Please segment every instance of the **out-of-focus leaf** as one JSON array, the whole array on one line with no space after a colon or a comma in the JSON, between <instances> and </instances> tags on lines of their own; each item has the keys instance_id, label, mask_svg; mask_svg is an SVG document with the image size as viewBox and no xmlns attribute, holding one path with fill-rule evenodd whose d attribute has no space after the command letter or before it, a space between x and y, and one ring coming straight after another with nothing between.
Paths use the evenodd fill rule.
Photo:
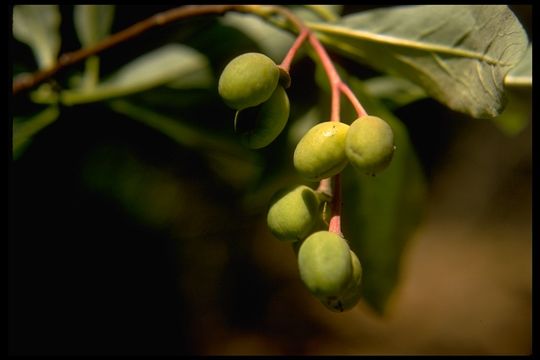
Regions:
<instances>
[{"instance_id":1,"label":"out-of-focus leaf","mask_svg":"<svg viewBox=\"0 0 540 360\"><path fill-rule=\"evenodd\" d=\"M522 59L506 76L504 82L506 86L510 86L514 87L523 86L532 87L532 69L533 65L532 58L532 44L530 44L525 55Z\"/></svg>"},{"instance_id":2,"label":"out-of-focus leaf","mask_svg":"<svg viewBox=\"0 0 540 360\"><path fill-rule=\"evenodd\" d=\"M428 94L454 110L466 113L476 118L491 118L498 115L505 106L503 82L508 71L518 63L525 53L528 43L527 35L519 21L508 7L503 5L424 5L420 6L401 6L371 10L345 16L337 24L309 23L310 27L317 32L322 41L345 55L389 74L404 77L423 87Z\"/></svg>"},{"instance_id":3,"label":"out-of-focus leaf","mask_svg":"<svg viewBox=\"0 0 540 360\"><path fill-rule=\"evenodd\" d=\"M263 53L273 59L276 63L280 63L285 56L287 52L294 40L293 35L263 20L257 16L249 14L244 14L229 12L220 20L224 25L235 28L243 32L258 44Z\"/></svg>"},{"instance_id":4,"label":"out-of-focus leaf","mask_svg":"<svg viewBox=\"0 0 540 360\"><path fill-rule=\"evenodd\" d=\"M15 118L13 122L13 134L12 141L13 159L19 158L31 141L33 136L56 120L60 113L57 106L50 106L39 113L27 119Z\"/></svg>"},{"instance_id":5,"label":"out-of-focus leaf","mask_svg":"<svg viewBox=\"0 0 540 360\"><path fill-rule=\"evenodd\" d=\"M81 178L84 185L90 191L115 201L126 213L144 225L169 232L177 228L183 241L192 238L207 241L209 236L223 237L224 233L235 230L236 225L231 220L231 216L223 216L231 214L230 193L225 189L212 185L212 174L203 163L186 162L185 171L179 172L167 166L157 166L136 155L129 147L105 143L88 150L81 171ZM187 150L179 154L197 156ZM201 174L194 182L193 173Z\"/></svg>"},{"instance_id":6,"label":"out-of-focus leaf","mask_svg":"<svg viewBox=\"0 0 540 360\"><path fill-rule=\"evenodd\" d=\"M289 127L288 136L288 141L294 148L301 138L314 126L321 121L320 108L315 106L312 108L302 116L296 119L294 123Z\"/></svg>"},{"instance_id":7,"label":"out-of-focus leaf","mask_svg":"<svg viewBox=\"0 0 540 360\"><path fill-rule=\"evenodd\" d=\"M57 5L15 5L13 9L13 34L16 39L29 45L32 49L37 62L40 69L49 68L55 64L60 49L61 37L59 31L61 16Z\"/></svg>"},{"instance_id":8,"label":"out-of-focus leaf","mask_svg":"<svg viewBox=\"0 0 540 360\"><path fill-rule=\"evenodd\" d=\"M334 22L340 19L340 15L343 9L343 5L309 5L294 5L290 6L292 11L304 21L313 21Z\"/></svg>"},{"instance_id":9,"label":"out-of-focus leaf","mask_svg":"<svg viewBox=\"0 0 540 360\"><path fill-rule=\"evenodd\" d=\"M420 220L425 199L426 185L423 173L406 128L397 118L365 91L361 82L349 77L348 82L368 113L383 118L393 129L396 148L393 159L389 167L375 177L368 176L357 171L350 165L343 172L343 232L360 259L363 267L363 288L365 300L379 313L384 313L388 301L399 281L403 254L406 244Z\"/></svg>"},{"instance_id":10,"label":"out-of-focus leaf","mask_svg":"<svg viewBox=\"0 0 540 360\"><path fill-rule=\"evenodd\" d=\"M186 197L177 180L169 173L159 168L143 163L132 154L121 148L111 148L109 145L92 150L88 155L82 171L82 177L85 184L91 189L106 195L119 202L129 214L154 227L163 227L168 225L184 213L184 208L182 204L186 201Z\"/></svg>"},{"instance_id":11,"label":"out-of-focus leaf","mask_svg":"<svg viewBox=\"0 0 540 360\"><path fill-rule=\"evenodd\" d=\"M403 78L399 78L391 76L378 76L364 81L365 90L380 100L391 109L395 109L427 97L426 93L422 88Z\"/></svg>"},{"instance_id":12,"label":"out-of-focus leaf","mask_svg":"<svg viewBox=\"0 0 540 360\"><path fill-rule=\"evenodd\" d=\"M530 87L512 87L507 90L508 104L502 114L493 119L494 124L504 133L509 136L513 136L518 135L521 131L525 129L532 120L532 92Z\"/></svg>"},{"instance_id":13,"label":"out-of-focus leaf","mask_svg":"<svg viewBox=\"0 0 540 360\"><path fill-rule=\"evenodd\" d=\"M95 44L109 35L113 23L115 6L113 5L74 5L74 20L76 32L83 47L87 47Z\"/></svg>"},{"instance_id":14,"label":"out-of-focus leaf","mask_svg":"<svg viewBox=\"0 0 540 360\"><path fill-rule=\"evenodd\" d=\"M133 119L141 122L164 134L181 145L190 148L199 150L208 161L210 168L214 170L217 176L223 179L236 188L241 189L257 179L262 170L259 158L255 153L251 152L236 142L224 136L191 126L181 119L168 117L149 108L142 107L125 100L116 100L109 103L112 109Z\"/></svg>"},{"instance_id":15,"label":"out-of-focus leaf","mask_svg":"<svg viewBox=\"0 0 540 360\"><path fill-rule=\"evenodd\" d=\"M148 53L137 58L120 69L108 79L95 88L84 90L67 90L63 92L61 98L63 103L68 105L99 101L132 94L170 83L174 88L206 88L213 83L213 77L206 57L192 48L179 44L170 44Z\"/></svg>"}]
</instances>

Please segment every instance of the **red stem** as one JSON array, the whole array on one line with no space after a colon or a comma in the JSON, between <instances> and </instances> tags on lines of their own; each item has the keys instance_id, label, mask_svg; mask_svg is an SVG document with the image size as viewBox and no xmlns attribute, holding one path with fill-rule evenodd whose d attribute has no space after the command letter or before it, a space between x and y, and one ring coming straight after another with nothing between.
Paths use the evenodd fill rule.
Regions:
<instances>
[{"instance_id":1,"label":"red stem","mask_svg":"<svg viewBox=\"0 0 540 360\"><path fill-rule=\"evenodd\" d=\"M306 39L309 34L309 30L303 27L300 33L291 47L280 65L279 65L284 71L289 72L292 61L301 46Z\"/></svg>"},{"instance_id":2,"label":"red stem","mask_svg":"<svg viewBox=\"0 0 540 360\"><path fill-rule=\"evenodd\" d=\"M151 29L168 24L172 22L191 17L212 14L222 14L233 10L239 12L248 13L253 12L249 5L236 5L232 4L224 5L211 5L188 5L175 8L154 15L104 39L100 42L90 47L67 53L60 56L57 62L53 67L41 70L35 73L22 76L13 81L12 88L12 94L16 94L24 90L27 90L40 84L62 70L93 55L97 55L108 49L121 43L134 38Z\"/></svg>"},{"instance_id":3,"label":"red stem","mask_svg":"<svg viewBox=\"0 0 540 360\"><path fill-rule=\"evenodd\" d=\"M324 68L327 74L331 90L331 112L330 121L340 121L340 100L339 85L342 81L326 51L316 36L312 33L310 33L309 40L312 46L319 57Z\"/></svg>"},{"instance_id":4,"label":"red stem","mask_svg":"<svg viewBox=\"0 0 540 360\"><path fill-rule=\"evenodd\" d=\"M333 232L343 237L341 229L341 212L342 208L341 197L341 176L342 175L338 174L333 177L333 197L331 205L331 217L329 225L329 232Z\"/></svg>"},{"instance_id":5,"label":"red stem","mask_svg":"<svg viewBox=\"0 0 540 360\"><path fill-rule=\"evenodd\" d=\"M369 115L368 114L357 98L347 84L346 84L342 82L339 84L339 88L343 94L345 94L351 103L354 108L356 112L358 117L365 116Z\"/></svg>"}]
</instances>

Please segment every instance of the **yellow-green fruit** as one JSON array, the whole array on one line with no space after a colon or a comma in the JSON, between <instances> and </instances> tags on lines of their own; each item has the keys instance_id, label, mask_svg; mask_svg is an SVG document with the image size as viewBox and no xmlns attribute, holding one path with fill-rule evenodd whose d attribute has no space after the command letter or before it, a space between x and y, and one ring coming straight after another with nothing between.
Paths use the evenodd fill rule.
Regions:
<instances>
[{"instance_id":1,"label":"yellow-green fruit","mask_svg":"<svg viewBox=\"0 0 540 360\"><path fill-rule=\"evenodd\" d=\"M325 178L331 177L339 173L344 169L348 162L345 152L345 142L350 125L338 122L331 122L329 121L320 123L311 128L301 139L295 148L293 160L296 170L305 178L312 181L318 181Z\"/></svg>"},{"instance_id":2,"label":"yellow-green fruit","mask_svg":"<svg viewBox=\"0 0 540 360\"><path fill-rule=\"evenodd\" d=\"M285 127L289 116L290 106L288 97L282 86L278 85L269 99L260 105L246 109L237 111L235 118L235 130L241 134L242 143L253 149L257 149L265 147L275 140Z\"/></svg>"},{"instance_id":3,"label":"yellow-green fruit","mask_svg":"<svg viewBox=\"0 0 540 360\"><path fill-rule=\"evenodd\" d=\"M323 304L329 309L336 312L342 312L354 308L359 301L362 295L361 291L362 275L362 269L360 261L354 252L350 250L351 261L353 270L352 273L352 277L350 283L340 296L326 297L320 299Z\"/></svg>"},{"instance_id":4,"label":"yellow-green fruit","mask_svg":"<svg viewBox=\"0 0 540 360\"><path fill-rule=\"evenodd\" d=\"M301 279L312 294L319 298L336 297L343 293L350 283L353 272L353 267L350 254L350 249L346 241L340 236L334 233L327 231L319 231L312 234L304 240L298 252L298 265Z\"/></svg>"},{"instance_id":5,"label":"yellow-green fruit","mask_svg":"<svg viewBox=\"0 0 540 360\"><path fill-rule=\"evenodd\" d=\"M295 241L303 239L311 233L318 220L319 214L319 200L314 190L304 185L286 188L279 191L272 197L267 215L267 225L274 236L283 241Z\"/></svg>"},{"instance_id":6,"label":"yellow-green fruit","mask_svg":"<svg viewBox=\"0 0 540 360\"><path fill-rule=\"evenodd\" d=\"M235 58L225 67L219 79L218 88L218 92L226 104L232 108L239 110L258 105L269 99L278 84L280 73L278 66L266 55L258 53L246 53Z\"/></svg>"},{"instance_id":7,"label":"yellow-green fruit","mask_svg":"<svg viewBox=\"0 0 540 360\"><path fill-rule=\"evenodd\" d=\"M351 125L347 134L345 147L346 155L353 166L359 170L367 174L375 174L385 169L390 164L395 149L393 131L387 122L378 117L372 116L362 116L354 121Z\"/></svg>"}]
</instances>

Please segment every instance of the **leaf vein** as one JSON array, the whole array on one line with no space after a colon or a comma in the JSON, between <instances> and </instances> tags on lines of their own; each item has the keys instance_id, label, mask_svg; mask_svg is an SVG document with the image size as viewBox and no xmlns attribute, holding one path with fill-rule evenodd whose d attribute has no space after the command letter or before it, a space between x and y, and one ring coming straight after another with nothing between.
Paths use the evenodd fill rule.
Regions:
<instances>
[{"instance_id":1,"label":"leaf vein","mask_svg":"<svg viewBox=\"0 0 540 360\"><path fill-rule=\"evenodd\" d=\"M485 80L482 74L483 72L483 70L480 63L476 63L476 70L478 78L480 82L480 83L484 89L492 98L496 98L496 96L492 91L490 87L485 83Z\"/></svg>"},{"instance_id":2,"label":"leaf vein","mask_svg":"<svg viewBox=\"0 0 540 360\"><path fill-rule=\"evenodd\" d=\"M312 29L319 32L326 32L344 36L348 38L354 37L359 40L384 43L391 45L419 50L444 54L459 57L463 57L475 59L483 61L489 64L500 65L509 65L511 64L501 62L500 59L496 59L490 56L469 50L431 43L425 43L414 40L399 38L391 35L375 34L371 32L355 29L353 30L349 28L335 25L321 24L308 22L308 26Z\"/></svg>"}]
</instances>

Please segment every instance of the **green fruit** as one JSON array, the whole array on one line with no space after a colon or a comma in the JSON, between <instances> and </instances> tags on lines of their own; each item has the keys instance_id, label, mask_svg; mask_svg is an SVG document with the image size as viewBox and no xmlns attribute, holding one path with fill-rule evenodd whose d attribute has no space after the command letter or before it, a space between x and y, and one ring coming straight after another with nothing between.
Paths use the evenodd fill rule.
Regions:
<instances>
[{"instance_id":1,"label":"green fruit","mask_svg":"<svg viewBox=\"0 0 540 360\"><path fill-rule=\"evenodd\" d=\"M242 143L251 148L258 149L269 145L284 129L288 119L290 110L288 97L282 86L278 85L270 98L265 102L258 106L237 111L235 118L235 130L241 134Z\"/></svg>"},{"instance_id":2,"label":"green fruit","mask_svg":"<svg viewBox=\"0 0 540 360\"><path fill-rule=\"evenodd\" d=\"M272 197L267 215L267 225L274 236L283 241L296 241L306 238L312 231L318 220L319 199L314 190L304 185L286 188L279 191Z\"/></svg>"},{"instance_id":3,"label":"green fruit","mask_svg":"<svg viewBox=\"0 0 540 360\"><path fill-rule=\"evenodd\" d=\"M270 98L277 86L280 76L279 68L272 59L263 54L257 53L246 53L235 58L225 67L219 79L218 87L218 91L226 104L232 108L239 110L259 105Z\"/></svg>"},{"instance_id":4,"label":"green fruit","mask_svg":"<svg viewBox=\"0 0 540 360\"><path fill-rule=\"evenodd\" d=\"M348 286L341 295L337 296L321 298L321 302L329 309L336 312L341 312L352 309L359 301L362 295L361 289L362 277L362 268L359 260L355 253L351 250L350 253L352 265L352 276Z\"/></svg>"},{"instance_id":5,"label":"green fruit","mask_svg":"<svg viewBox=\"0 0 540 360\"><path fill-rule=\"evenodd\" d=\"M296 170L307 179L313 181L318 181L325 178L331 177L339 173L344 169L348 162L345 152L345 141L350 126L341 122L329 122L320 123L311 128L301 139L297 145L295 150L293 159Z\"/></svg>"},{"instance_id":6,"label":"green fruit","mask_svg":"<svg viewBox=\"0 0 540 360\"><path fill-rule=\"evenodd\" d=\"M351 125L346 137L345 148L346 156L355 168L367 174L375 174L385 169L391 162L395 148L393 132L388 123L378 117L372 116L362 116L354 121Z\"/></svg>"},{"instance_id":7,"label":"green fruit","mask_svg":"<svg viewBox=\"0 0 540 360\"><path fill-rule=\"evenodd\" d=\"M334 233L327 231L320 231L312 234L306 238L300 247L298 254L298 264L301 279L312 294L319 298L325 298L335 296L339 296L349 285L353 272L353 266L351 262L350 250L346 241L340 236Z\"/></svg>"}]
</instances>

